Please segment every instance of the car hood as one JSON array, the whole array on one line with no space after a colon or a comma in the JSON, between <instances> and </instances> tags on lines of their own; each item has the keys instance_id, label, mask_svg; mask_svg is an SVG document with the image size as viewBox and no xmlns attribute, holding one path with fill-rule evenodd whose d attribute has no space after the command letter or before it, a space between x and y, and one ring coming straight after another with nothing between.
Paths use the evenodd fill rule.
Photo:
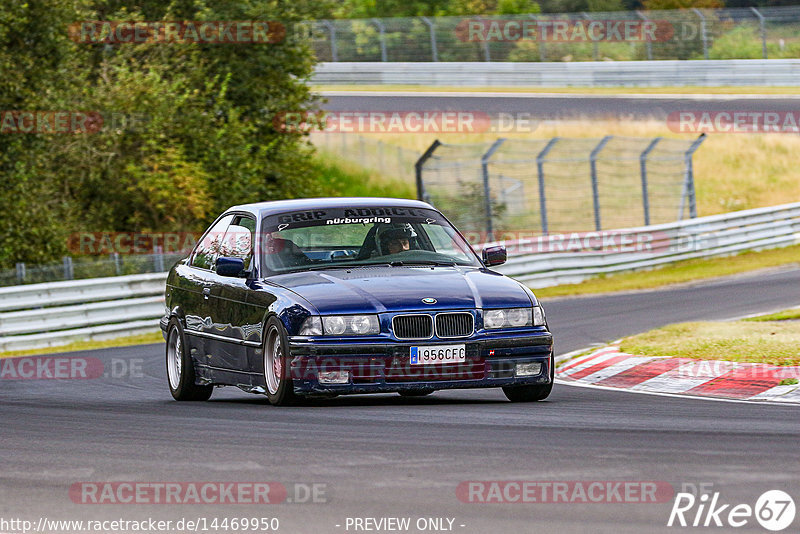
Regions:
<instances>
[{"instance_id":1,"label":"car hood","mask_svg":"<svg viewBox=\"0 0 800 534\"><path fill-rule=\"evenodd\" d=\"M494 272L475 268L449 267L401 267L378 266L347 269L342 269L284 274L270 277L269 281L294 292L313 305L321 314L342 313L375 313L420 310L435 310L461 308L486 308L531 306L531 298L528 293L518 282ZM436 299L435 304L426 304L422 302L423 297Z\"/></svg>"}]
</instances>

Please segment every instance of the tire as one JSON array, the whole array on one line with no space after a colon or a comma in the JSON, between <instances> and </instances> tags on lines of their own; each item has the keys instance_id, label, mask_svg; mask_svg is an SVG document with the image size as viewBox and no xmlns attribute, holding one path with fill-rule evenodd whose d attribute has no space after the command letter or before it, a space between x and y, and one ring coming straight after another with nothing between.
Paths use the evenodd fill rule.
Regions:
<instances>
[{"instance_id":1,"label":"tire","mask_svg":"<svg viewBox=\"0 0 800 534\"><path fill-rule=\"evenodd\" d=\"M531 402L543 400L547 398L551 392L552 388L552 383L546 385L512 386L502 387L503 391L508 400L512 402Z\"/></svg>"},{"instance_id":2,"label":"tire","mask_svg":"<svg viewBox=\"0 0 800 534\"><path fill-rule=\"evenodd\" d=\"M300 399L294 392L293 383L287 360L288 354L288 341L284 327L278 319L273 316L267 322L265 329L263 357L266 395L271 405L278 406L296 404Z\"/></svg>"},{"instance_id":3,"label":"tire","mask_svg":"<svg viewBox=\"0 0 800 534\"><path fill-rule=\"evenodd\" d=\"M508 400L512 402L532 402L544 400L549 396L553 388L554 374L554 356L551 354L549 362L550 372L550 383L543 385L515 386L508 386L501 388Z\"/></svg>"},{"instance_id":4,"label":"tire","mask_svg":"<svg viewBox=\"0 0 800 534\"><path fill-rule=\"evenodd\" d=\"M189 351L185 350L188 346L185 340L185 335L179 322L175 317L169 321L166 349L166 359L167 381L170 392L176 401L206 401L211 397L213 390L213 385L196 385L196 376L193 362Z\"/></svg>"},{"instance_id":5,"label":"tire","mask_svg":"<svg viewBox=\"0 0 800 534\"><path fill-rule=\"evenodd\" d=\"M423 390L414 390L398 391L399 395L403 397L421 397L426 396L431 394L436 390L421 389Z\"/></svg>"}]
</instances>

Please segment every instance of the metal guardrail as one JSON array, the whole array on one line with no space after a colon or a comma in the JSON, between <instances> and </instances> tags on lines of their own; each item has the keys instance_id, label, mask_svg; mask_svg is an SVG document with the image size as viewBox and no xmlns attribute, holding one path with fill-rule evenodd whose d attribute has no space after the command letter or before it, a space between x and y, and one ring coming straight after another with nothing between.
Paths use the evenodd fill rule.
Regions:
<instances>
[{"instance_id":1,"label":"metal guardrail","mask_svg":"<svg viewBox=\"0 0 800 534\"><path fill-rule=\"evenodd\" d=\"M781 247L800 243L800 202L773 207L755 209L652 226L610 231L614 236L626 236L617 240L617 244L647 243L649 250L600 252L590 250L546 253L537 252L519 253L527 248L538 246L542 241L523 239L505 243L510 248L509 261L498 270L535 288L581 281L592 276L654 267L679 260L732 254L747 250ZM164 310L163 296L166 273L147 274L87 280L57 282L0 288L0 351L35 349L89 339L100 339L155 331ZM569 249L570 236L549 235L541 238L548 247L554 239L561 239L561 245ZM598 232L583 234L584 240L599 236Z\"/></svg>"},{"instance_id":2,"label":"metal guardrail","mask_svg":"<svg viewBox=\"0 0 800 534\"><path fill-rule=\"evenodd\" d=\"M605 235L616 237L614 251L595 251L590 247L563 252L537 252L542 248L569 248L569 243L586 243L587 239L596 241L597 232L591 232L574 237L569 235L553 235L535 239L526 239L504 242L509 249L509 261L497 270L534 288L579 282L600 275L653 268L681 260L729 255L748 250L759 250L800 244L800 202L773 207L753 209L651 226L611 231ZM636 244L647 244L639 248ZM627 251L623 248L635 249Z\"/></svg>"},{"instance_id":3,"label":"metal guardrail","mask_svg":"<svg viewBox=\"0 0 800 534\"><path fill-rule=\"evenodd\" d=\"M674 86L800 86L800 59L779 59L761 60L752 60L642 61L614 61L499 63L454 62L400 63L361 62L319 63L312 77L312 83L323 85L414 85L437 86L490 87L524 86L529 87L627 87L663 87L665 83Z\"/></svg>"},{"instance_id":4,"label":"metal guardrail","mask_svg":"<svg viewBox=\"0 0 800 534\"><path fill-rule=\"evenodd\" d=\"M62 345L73 341L96 340L155 331L158 327L158 319L164 314L164 292L167 273L150 273L145 274L83 280L43 283L0 288L0 351L27 350Z\"/></svg>"}]
</instances>

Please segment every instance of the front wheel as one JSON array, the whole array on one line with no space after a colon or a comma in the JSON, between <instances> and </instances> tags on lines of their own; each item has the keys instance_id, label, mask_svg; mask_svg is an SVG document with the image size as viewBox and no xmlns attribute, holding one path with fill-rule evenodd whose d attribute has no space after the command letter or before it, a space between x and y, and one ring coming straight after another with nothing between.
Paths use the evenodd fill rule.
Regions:
<instances>
[{"instance_id":1,"label":"front wheel","mask_svg":"<svg viewBox=\"0 0 800 534\"><path fill-rule=\"evenodd\" d=\"M197 385L195 371L192 359L185 341L185 336L177 320L173 318L169 324L166 349L166 364L169 389L174 399L180 401L206 401L211 397L213 390L213 385Z\"/></svg>"},{"instance_id":2,"label":"front wheel","mask_svg":"<svg viewBox=\"0 0 800 534\"><path fill-rule=\"evenodd\" d=\"M508 386L502 388L507 399L513 402L531 402L543 400L547 398L551 392L552 388L552 383L544 385L516 386Z\"/></svg>"},{"instance_id":3,"label":"front wheel","mask_svg":"<svg viewBox=\"0 0 800 534\"><path fill-rule=\"evenodd\" d=\"M276 406L292 404L297 402L298 398L294 393L294 388L288 363L288 343L284 329L278 318L272 317L267 321L264 350L264 372L266 388L266 394L270 403Z\"/></svg>"},{"instance_id":4,"label":"front wheel","mask_svg":"<svg viewBox=\"0 0 800 534\"><path fill-rule=\"evenodd\" d=\"M505 395L510 402L532 402L546 399L550 394L553 387L555 366L554 357L551 352L549 363L549 367L550 383L542 385L514 386L507 386L502 388Z\"/></svg>"}]
</instances>

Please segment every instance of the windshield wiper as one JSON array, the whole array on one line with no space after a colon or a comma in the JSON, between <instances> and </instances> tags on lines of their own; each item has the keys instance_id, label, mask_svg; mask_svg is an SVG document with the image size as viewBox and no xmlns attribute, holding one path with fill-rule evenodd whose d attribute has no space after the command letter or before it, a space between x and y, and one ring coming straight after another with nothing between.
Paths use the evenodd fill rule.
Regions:
<instances>
[{"instance_id":1,"label":"windshield wiper","mask_svg":"<svg viewBox=\"0 0 800 534\"><path fill-rule=\"evenodd\" d=\"M377 263L355 264L339 264L333 263L321 265L316 265L305 268L304 270L317 270L340 269L345 269L360 268L378 266L387 266L391 264L383 262L385 263Z\"/></svg>"},{"instance_id":2,"label":"windshield wiper","mask_svg":"<svg viewBox=\"0 0 800 534\"><path fill-rule=\"evenodd\" d=\"M399 260L390 262L390 266L413 266L417 265L432 266L447 266L454 267L457 265L455 261L447 262L428 260L422 260L400 261Z\"/></svg>"}]
</instances>

